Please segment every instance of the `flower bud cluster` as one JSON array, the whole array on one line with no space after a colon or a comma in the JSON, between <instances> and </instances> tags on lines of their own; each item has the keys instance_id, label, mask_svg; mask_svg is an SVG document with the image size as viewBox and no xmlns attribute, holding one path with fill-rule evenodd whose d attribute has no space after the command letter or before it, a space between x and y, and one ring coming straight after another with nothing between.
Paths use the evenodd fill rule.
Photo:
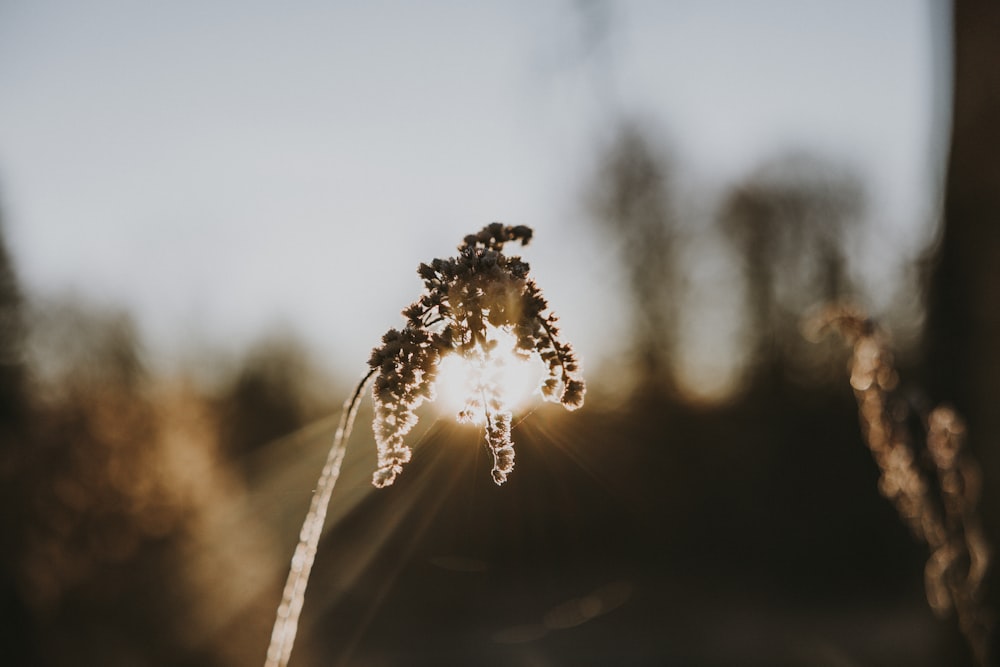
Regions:
<instances>
[{"instance_id":1,"label":"flower bud cluster","mask_svg":"<svg viewBox=\"0 0 1000 667\"><path fill-rule=\"evenodd\" d=\"M548 372L539 389L546 400L560 403L572 411L583 404L585 387L572 346L558 339L557 320L534 281L528 277L529 265L518 257L503 254L504 244L516 241L525 246L533 236L531 228L492 223L476 234L465 237L455 258L439 259L419 266L418 272L425 286L422 296L402 312L407 322L403 330L390 330L368 361L376 377L372 392L375 405L374 431L380 460L372 483L380 487L391 485L412 453L402 441L417 422L415 411L422 402L433 398L433 386L441 359L445 354L460 354L468 358L488 358L498 342L489 335L490 327L511 332L516 337L515 352L525 358L537 355L545 364ZM494 456L493 479L501 485L513 467L510 412L486 394L471 398L472 402L481 400L487 418L486 442Z\"/></svg>"},{"instance_id":2,"label":"flower bud cluster","mask_svg":"<svg viewBox=\"0 0 1000 667\"><path fill-rule=\"evenodd\" d=\"M373 350L369 363L377 372L373 387L375 414L373 427L378 450L378 468L373 476L373 484L380 488L391 484L411 457L411 450L403 442L404 437L417 423L416 410L423 401L434 399L433 388L440 361L440 347L433 337L423 329L407 326L401 331L391 329L383 336L382 346Z\"/></svg>"},{"instance_id":3,"label":"flower bud cluster","mask_svg":"<svg viewBox=\"0 0 1000 667\"><path fill-rule=\"evenodd\" d=\"M512 414L508 411L500 411L489 415L485 433L486 444L495 458L492 473L494 481L499 485L503 484L514 467L514 452L511 433Z\"/></svg>"}]
</instances>

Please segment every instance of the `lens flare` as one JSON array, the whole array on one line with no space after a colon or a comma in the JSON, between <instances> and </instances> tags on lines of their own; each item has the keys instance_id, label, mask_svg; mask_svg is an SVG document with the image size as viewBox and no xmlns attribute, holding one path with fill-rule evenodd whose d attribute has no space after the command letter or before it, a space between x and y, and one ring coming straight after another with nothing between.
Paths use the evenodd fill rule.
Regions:
<instances>
[{"instance_id":1,"label":"lens flare","mask_svg":"<svg viewBox=\"0 0 1000 667\"><path fill-rule=\"evenodd\" d=\"M487 392L500 399L504 411L516 412L526 407L540 396L538 389L539 379L545 375L544 364L534 356L527 360L514 352L516 337L504 330L490 327L487 333L489 340L496 341L496 346L491 350L474 358L464 357L458 354L451 354L442 359L436 383L436 409L444 415L454 417L461 412L469 410L470 404ZM469 415L471 422L479 424L485 423L485 411L480 403Z\"/></svg>"}]
</instances>

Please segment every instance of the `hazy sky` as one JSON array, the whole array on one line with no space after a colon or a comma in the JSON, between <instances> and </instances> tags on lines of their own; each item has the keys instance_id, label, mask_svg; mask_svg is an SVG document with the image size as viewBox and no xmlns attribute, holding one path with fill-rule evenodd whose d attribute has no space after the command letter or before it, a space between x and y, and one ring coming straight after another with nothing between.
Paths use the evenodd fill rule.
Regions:
<instances>
[{"instance_id":1,"label":"hazy sky","mask_svg":"<svg viewBox=\"0 0 1000 667\"><path fill-rule=\"evenodd\" d=\"M295 328L333 368L355 374L386 327L400 323L399 310L418 295L417 262L452 253L462 236L493 220L534 226L537 240L523 253L586 360L594 364L612 357L624 307L616 296L613 253L592 233L581 201L599 149L621 115L636 115L662 130L681 167L683 188L721 190L769 157L794 147L817 151L858 169L874 194L875 252L915 249L923 242L934 205L948 113L946 3L900 0L615 2L608 6L562 2L175 2L8 0L0 6L0 204L17 267L33 293L66 293L130 308L153 347L169 357L191 340L237 349L277 322Z\"/></svg>"}]
</instances>

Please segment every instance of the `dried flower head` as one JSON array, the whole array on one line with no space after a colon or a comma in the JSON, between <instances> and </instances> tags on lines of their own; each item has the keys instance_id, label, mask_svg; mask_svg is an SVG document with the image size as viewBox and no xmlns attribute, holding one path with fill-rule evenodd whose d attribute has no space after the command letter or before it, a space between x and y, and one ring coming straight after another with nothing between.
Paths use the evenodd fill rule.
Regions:
<instances>
[{"instance_id":1,"label":"dried flower head","mask_svg":"<svg viewBox=\"0 0 1000 667\"><path fill-rule=\"evenodd\" d=\"M540 390L546 400L557 401L571 410L582 406L585 390L578 362L570 345L559 340L556 320L533 280L528 278L529 266L518 257L503 255L503 246L510 241L527 245L533 233L529 227L492 224L463 240L457 257L419 265L419 273L426 287L422 296L402 312L407 322L401 330L389 329L369 360L370 369L344 404L341 418L300 533L268 646L266 667L286 667L293 648L306 590L332 493L337 480L362 393L372 377L375 414L373 427L378 450L378 468L372 478L378 488L392 484L412 455L403 439L417 422L416 409L425 400L432 399L441 361L446 355L460 355L479 376L458 417L470 421L485 420L485 441L493 456L493 480L502 485L513 468L512 415L495 375L502 358L499 342L502 333L515 339L513 354L526 358L536 355L548 369Z\"/></svg>"},{"instance_id":2,"label":"dried flower head","mask_svg":"<svg viewBox=\"0 0 1000 667\"><path fill-rule=\"evenodd\" d=\"M498 344L496 332L506 332L515 338L514 353L525 359L537 354L548 370L540 386L543 399L560 403L572 411L583 404L585 387L573 348L558 338L557 320L534 281L528 277L529 265L519 257L504 255L504 244L514 242L526 245L532 237L531 228L492 223L476 234L465 237L455 258L433 260L430 264L421 264L418 271L424 283L424 294L402 312L407 322L401 330L389 329L368 362L376 376L372 389L375 408L373 428L378 449L378 468L373 476L373 485L380 487L391 485L412 453L403 440L417 422L415 411L423 401L433 399L435 382L443 356L456 353L483 371L483 378L458 418L471 420L476 414L486 417L485 442L494 456L493 479L501 485L513 468L514 452L511 440L511 413L495 385L490 382L488 370L494 366Z\"/></svg>"}]
</instances>

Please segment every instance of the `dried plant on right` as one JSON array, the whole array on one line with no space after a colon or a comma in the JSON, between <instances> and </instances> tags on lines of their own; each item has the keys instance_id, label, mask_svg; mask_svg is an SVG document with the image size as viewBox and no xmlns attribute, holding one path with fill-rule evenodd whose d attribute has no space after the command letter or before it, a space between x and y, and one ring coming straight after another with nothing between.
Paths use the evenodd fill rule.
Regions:
<instances>
[{"instance_id":1,"label":"dried plant on right","mask_svg":"<svg viewBox=\"0 0 1000 667\"><path fill-rule=\"evenodd\" d=\"M886 335L873 320L851 306L831 305L805 322L806 336L815 339L830 331L838 332L853 348L849 364L850 380L857 402L863 436L880 470L879 492L890 500L915 537L927 544L931 554L925 566L925 584L928 603L940 618L953 611L977 665L988 666L993 617L983 603L984 579L991 560L990 548L984 536L978 512L982 480L981 470L965 445L966 427L960 415L951 406L938 406L919 416L925 448L920 448L907 425L911 410L897 392L898 376Z\"/></svg>"}]
</instances>

